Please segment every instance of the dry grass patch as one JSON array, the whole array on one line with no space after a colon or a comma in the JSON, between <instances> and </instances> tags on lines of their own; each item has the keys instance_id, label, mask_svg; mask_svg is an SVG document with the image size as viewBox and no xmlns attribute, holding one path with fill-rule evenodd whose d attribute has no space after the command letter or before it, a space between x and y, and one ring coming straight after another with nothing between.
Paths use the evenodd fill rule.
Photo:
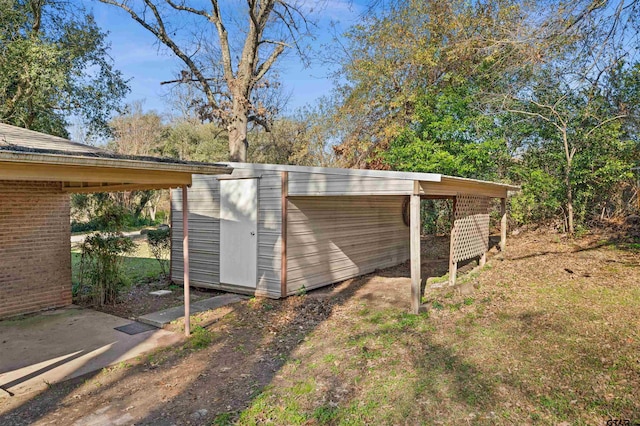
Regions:
<instances>
[{"instance_id":1,"label":"dry grass patch","mask_svg":"<svg viewBox=\"0 0 640 426\"><path fill-rule=\"evenodd\" d=\"M362 279L369 281L349 302L335 309L332 316L308 337L294 353L295 363L289 362L266 390L237 419L240 424L274 423L279 424L560 424L604 424L609 417L640 421L640 353L638 349L640 308L640 268L637 252L599 241L597 236L576 241L562 240L553 235L533 234L514 241L505 261L493 258L490 267L482 271L475 280L480 289L470 297L447 293L430 297L430 314L412 316L405 313L403 307L380 307L376 300L364 297L368 286L379 277L372 276ZM299 392L301 382L306 383L305 392Z\"/></svg>"}]
</instances>

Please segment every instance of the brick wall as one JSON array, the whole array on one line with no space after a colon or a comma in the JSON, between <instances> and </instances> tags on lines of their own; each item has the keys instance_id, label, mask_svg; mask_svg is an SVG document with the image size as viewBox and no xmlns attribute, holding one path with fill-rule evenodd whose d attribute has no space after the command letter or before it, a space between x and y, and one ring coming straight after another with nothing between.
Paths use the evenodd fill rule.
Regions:
<instances>
[{"instance_id":1,"label":"brick wall","mask_svg":"<svg viewBox=\"0 0 640 426\"><path fill-rule=\"evenodd\" d=\"M62 191L60 182L25 182L0 180L0 318L55 307L65 306L71 303L71 279L69 203L69 195Z\"/></svg>"}]
</instances>

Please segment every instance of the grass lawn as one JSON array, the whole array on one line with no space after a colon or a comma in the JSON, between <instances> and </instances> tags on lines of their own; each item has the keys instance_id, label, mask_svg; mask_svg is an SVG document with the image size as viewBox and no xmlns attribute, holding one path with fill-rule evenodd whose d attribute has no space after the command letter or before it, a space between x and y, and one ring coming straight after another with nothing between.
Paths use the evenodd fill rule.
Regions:
<instances>
[{"instance_id":1,"label":"grass lawn","mask_svg":"<svg viewBox=\"0 0 640 426\"><path fill-rule=\"evenodd\" d=\"M130 281L132 285L142 281L156 279L161 273L161 269L159 264L150 251L146 239L139 239L134 241L136 245L136 250L124 258L123 265L123 273ZM74 284L78 282L78 277L80 269L81 254L78 248L72 248L71 256L72 264L72 280Z\"/></svg>"}]
</instances>

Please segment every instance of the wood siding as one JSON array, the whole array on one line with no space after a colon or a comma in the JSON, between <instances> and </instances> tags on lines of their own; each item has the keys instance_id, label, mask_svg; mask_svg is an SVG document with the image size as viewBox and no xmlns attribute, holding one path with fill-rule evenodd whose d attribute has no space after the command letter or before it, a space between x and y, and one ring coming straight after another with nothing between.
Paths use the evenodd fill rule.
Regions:
<instances>
[{"instance_id":1,"label":"wood siding","mask_svg":"<svg viewBox=\"0 0 640 426\"><path fill-rule=\"evenodd\" d=\"M404 223L402 217L403 196L384 196L300 197L290 197L288 201L287 236L287 281L288 295L294 294L301 288L310 289L323 286L404 262L409 258L409 229Z\"/></svg>"},{"instance_id":2,"label":"wood siding","mask_svg":"<svg viewBox=\"0 0 640 426\"><path fill-rule=\"evenodd\" d=\"M220 284L219 269L220 265L220 184L215 176L193 175L193 186L188 190L189 212L190 270L192 286L248 293L276 298L280 297L281 191L281 177L279 172L262 173L259 180L258 199L258 258L257 288L254 292L247 288ZM183 276L182 244L182 201L181 190L172 190L172 252L171 261L172 279L176 282L182 284Z\"/></svg>"},{"instance_id":3,"label":"wood siding","mask_svg":"<svg viewBox=\"0 0 640 426\"><path fill-rule=\"evenodd\" d=\"M212 176L194 175L192 187L188 189L189 218L190 280L192 286L219 289L220 220L220 185L216 178ZM182 189L172 190L171 200L172 230L172 245L171 266L172 280L178 283L183 284L183 266L182 247L183 243L182 200Z\"/></svg>"},{"instance_id":4,"label":"wood siding","mask_svg":"<svg viewBox=\"0 0 640 426\"><path fill-rule=\"evenodd\" d=\"M411 195L413 188L413 181L409 180L381 178L377 177L350 175L336 175L316 173L289 172L289 187L288 192L289 196L344 196L367 195Z\"/></svg>"},{"instance_id":5,"label":"wood siding","mask_svg":"<svg viewBox=\"0 0 640 426\"><path fill-rule=\"evenodd\" d=\"M260 179L258 194L258 280L256 295L260 295L277 298L281 296L280 292L281 284L280 280L281 268L281 202L281 176L280 172L263 173Z\"/></svg>"}]
</instances>

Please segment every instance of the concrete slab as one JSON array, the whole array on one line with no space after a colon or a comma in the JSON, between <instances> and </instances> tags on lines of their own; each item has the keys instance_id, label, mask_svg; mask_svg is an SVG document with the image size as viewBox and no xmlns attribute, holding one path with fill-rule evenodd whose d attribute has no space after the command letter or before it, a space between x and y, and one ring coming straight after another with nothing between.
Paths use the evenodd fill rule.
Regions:
<instances>
[{"instance_id":1,"label":"concrete slab","mask_svg":"<svg viewBox=\"0 0 640 426\"><path fill-rule=\"evenodd\" d=\"M249 297L235 294L225 294L191 303L190 311L192 315L197 313L215 309L224 306L244 300L248 299ZM165 325L180 318L184 318L184 309L183 305L178 307L172 308L138 317L137 321L141 322L161 328Z\"/></svg>"},{"instance_id":2,"label":"concrete slab","mask_svg":"<svg viewBox=\"0 0 640 426\"><path fill-rule=\"evenodd\" d=\"M172 291L170 290L156 290L158 291L153 291L149 293L150 295L157 296L163 296L167 295L172 294Z\"/></svg>"},{"instance_id":3,"label":"concrete slab","mask_svg":"<svg viewBox=\"0 0 640 426\"><path fill-rule=\"evenodd\" d=\"M46 388L48 384L62 381L131 359L151 350L181 342L182 335L156 329L134 335L128 335L113 328L129 324L130 320L87 309L70 307L17 319L0 321L0 387L11 394L22 394Z\"/></svg>"},{"instance_id":4,"label":"concrete slab","mask_svg":"<svg viewBox=\"0 0 640 426\"><path fill-rule=\"evenodd\" d=\"M70 241L72 244L85 242L84 241L87 236L94 234L92 233L85 233L87 234L82 234L72 235L70 239ZM135 239L142 236L140 230L135 231L123 232L123 235Z\"/></svg>"}]
</instances>

